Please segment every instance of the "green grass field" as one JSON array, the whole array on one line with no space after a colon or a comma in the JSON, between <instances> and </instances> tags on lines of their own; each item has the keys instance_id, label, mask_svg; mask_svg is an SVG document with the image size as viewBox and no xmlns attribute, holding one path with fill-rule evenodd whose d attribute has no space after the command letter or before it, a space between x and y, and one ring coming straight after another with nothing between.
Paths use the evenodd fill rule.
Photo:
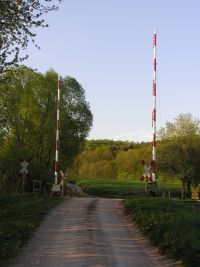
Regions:
<instances>
[{"instance_id":1,"label":"green grass field","mask_svg":"<svg viewBox=\"0 0 200 267\"><path fill-rule=\"evenodd\" d=\"M125 180L103 179L95 180L89 179L91 180L70 180L73 182L82 187L87 194L94 196L104 197L119 198L125 198L133 196L144 196L146 195L145 188L145 183L143 182L134 181L130 180ZM181 195L181 184L175 184L159 183L159 195L162 196L163 192L167 192L166 196L170 191L170 195L174 197L180 197Z\"/></svg>"},{"instance_id":2,"label":"green grass field","mask_svg":"<svg viewBox=\"0 0 200 267\"><path fill-rule=\"evenodd\" d=\"M47 198L41 198L35 195L31 194L24 194L26 195L1 196L0 199L0 266L6 266L8 260L13 259L18 253L21 247L26 243L28 239L33 233L46 213L54 206L60 203L61 199Z\"/></svg>"}]
</instances>

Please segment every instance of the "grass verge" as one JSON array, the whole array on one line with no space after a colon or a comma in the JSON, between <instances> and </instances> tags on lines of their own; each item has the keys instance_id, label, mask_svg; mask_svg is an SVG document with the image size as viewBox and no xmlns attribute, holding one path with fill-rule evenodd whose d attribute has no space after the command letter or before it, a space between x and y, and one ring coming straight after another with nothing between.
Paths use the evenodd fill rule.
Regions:
<instances>
[{"instance_id":1,"label":"grass verge","mask_svg":"<svg viewBox=\"0 0 200 267\"><path fill-rule=\"evenodd\" d=\"M22 246L26 243L28 239L33 233L36 227L37 227L44 216L50 209L61 201L60 199L56 199L52 198L50 199L42 198L32 194L23 194L25 195L1 196L0 199L0 266L6 266L11 259L15 258L19 251Z\"/></svg>"},{"instance_id":2,"label":"grass verge","mask_svg":"<svg viewBox=\"0 0 200 267\"><path fill-rule=\"evenodd\" d=\"M70 182L76 183L77 185L81 186L84 191L85 192L90 195L95 196L101 197L120 198L127 198L131 196L144 196L146 195L145 188L145 183L137 182L139 181L128 180L106 179L100 179L80 180L76 179L78 180L71 180ZM175 184L159 183L159 194L162 195L162 192L170 192L172 196L176 196L181 195L181 185L179 184Z\"/></svg>"},{"instance_id":3,"label":"grass verge","mask_svg":"<svg viewBox=\"0 0 200 267\"><path fill-rule=\"evenodd\" d=\"M151 240L153 244L159 247L161 253L182 261L185 267L195 267L200 266L200 204L195 202L153 198L137 198L135 199L130 199L124 200L124 205L125 209L136 223L144 234Z\"/></svg>"}]
</instances>

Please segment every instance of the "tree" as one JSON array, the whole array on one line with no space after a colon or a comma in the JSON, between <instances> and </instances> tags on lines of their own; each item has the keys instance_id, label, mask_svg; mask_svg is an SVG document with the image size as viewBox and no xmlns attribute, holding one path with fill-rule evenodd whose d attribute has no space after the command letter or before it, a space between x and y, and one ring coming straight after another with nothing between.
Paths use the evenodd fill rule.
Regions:
<instances>
[{"instance_id":1,"label":"tree","mask_svg":"<svg viewBox=\"0 0 200 267\"><path fill-rule=\"evenodd\" d=\"M70 165L75 156L79 153L81 148L83 148L84 142L92 125L93 118L90 109L89 105L85 98L85 92L81 85L74 78L67 76L62 80L61 85L61 126L60 141L62 145L60 148L61 150L61 160L66 165Z\"/></svg>"},{"instance_id":2,"label":"tree","mask_svg":"<svg viewBox=\"0 0 200 267\"><path fill-rule=\"evenodd\" d=\"M200 180L200 135L195 135L193 136L181 137L168 141L166 141L159 145L158 154L158 166L160 170L164 174L170 178L170 176L178 177L181 179L185 177L191 178L192 184L196 187Z\"/></svg>"},{"instance_id":3,"label":"tree","mask_svg":"<svg viewBox=\"0 0 200 267\"><path fill-rule=\"evenodd\" d=\"M17 175L19 171L19 158L25 159L32 158L30 166L31 179L36 178L51 180L53 176L55 145L56 102L57 86L57 73L51 70L44 74L42 74L25 67L15 67L2 74L4 81L0 86L0 143L1 147L0 156L0 177L6 176L10 181L14 178L17 182ZM92 116L89 105L86 100L84 90L80 84L72 77L66 77L61 80L61 101L60 120L61 124L60 133L60 165L63 170L68 169L74 158L80 151L92 124Z\"/></svg>"},{"instance_id":4,"label":"tree","mask_svg":"<svg viewBox=\"0 0 200 267\"><path fill-rule=\"evenodd\" d=\"M0 73L2 73L5 68L10 65L15 64L22 61L27 58L27 56L21 57L19 53L21 49L26 49L28 45L29 41L35 42L34 39L36 35L33 31L34 28L43 27L47 27L43 19L41 19L42 15L52 11L58 10L58 6L50 3L57 2L61 2L61 0L5 0L0 0Z\"/></svg>"},{"instance_id":5,"label":"tree","mask_svg":"<svg viewBox=\"0 0 200 267\"><path fill-rule=\"evenodd\" d=\"M200 120L196 119L198 118L192 118L194 117L190 114L188 113L186 114L180 114L175 118L174 122L167 122L165 127L161 128L162 129L158 132L158 136L160 140L169 139L171 139L175 137L180 137L189 136L200 133Z\"/></svg>"}]
</instances>

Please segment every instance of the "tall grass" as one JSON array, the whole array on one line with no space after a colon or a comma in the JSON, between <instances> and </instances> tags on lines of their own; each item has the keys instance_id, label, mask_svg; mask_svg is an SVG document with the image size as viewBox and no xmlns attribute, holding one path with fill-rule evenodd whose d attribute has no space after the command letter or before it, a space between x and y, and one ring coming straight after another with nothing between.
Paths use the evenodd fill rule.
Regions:
<instances>
[{"instance_id":1,"label":"tall grass","mask_svg":"<svg viewBox=\"0 0 200 267\"><path fill-rule=\"evenodd\" d=\"M153 198L138 198L136 199L128 199L124 201L124 205L125 209L136 223L145 235L151 240L153 244L159 247L160 252L183 262L184 266L191 267L195 267L200 266L200 207L199 203L187 201Z\"/></svg>"},{"instance_id":2,"label":"tall grass","mask_svg":"<svg viewBox=\"0 0 200 267\"><path fill-rule=\"evenodd\" d=\"M50 209L61 201L60 199L50 199L42 198L32 194L26 194L22 195L17 195L1 196L0 199L0 266L6 265L7 261L15 257L18 253L21 247L26 243L28 239L33 233L35 229L39 224L43 217Z\"/></svg>"}]
</instances>

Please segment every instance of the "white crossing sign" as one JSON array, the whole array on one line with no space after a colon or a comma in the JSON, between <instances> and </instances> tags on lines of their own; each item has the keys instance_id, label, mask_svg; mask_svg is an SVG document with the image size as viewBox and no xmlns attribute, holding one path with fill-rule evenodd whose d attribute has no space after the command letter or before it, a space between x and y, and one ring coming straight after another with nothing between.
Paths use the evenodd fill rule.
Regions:
<instances>
[{"instance_id":1,"label":"white crossing sign","mask_svg":"<svg viewBox=\"0 0 200 267\"><path fill-rule=\"evenodd\" d=\"M20 161L21 167L22 167L20 171L21 174L28 174L28 169L27 168L29 164L29 162L24 160L22 161Z\"/></svg>"}]
</instances>

